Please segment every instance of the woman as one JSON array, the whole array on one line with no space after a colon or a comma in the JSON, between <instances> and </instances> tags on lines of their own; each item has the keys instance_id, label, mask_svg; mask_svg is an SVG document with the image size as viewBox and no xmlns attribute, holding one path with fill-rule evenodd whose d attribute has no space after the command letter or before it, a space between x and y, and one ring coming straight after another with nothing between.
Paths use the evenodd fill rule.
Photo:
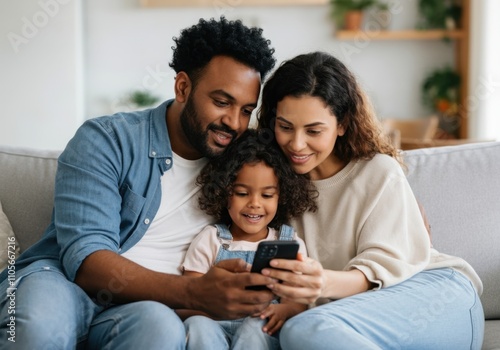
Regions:
<instances>
[{"instance_id":1,"label":"woman","mask_svg":"<svg viewBox=\"0 0 500 350\"><path fill-rule=\"evenodd\" d=\"M288 158L297 173L308 174L319 192L317 213L306 213L292 224L304 239L310 258L294 261L274 260L273 266L280 269L266 269L263 273L285 282L268 286L278 296L301 302L322 304L290 319L281 330L280 341L283 349L480 349L484 330L484 315L478 295L482 292L482 283L470 265L462 259L442 254L431 248L429 237L417 203L397 158L398 154L382 134L380 125L352 73L337 59L325 53L317 52L295 57L281 65L264 87L258 128L274 130L277 143Z\"/></svg>"}]
</instances>

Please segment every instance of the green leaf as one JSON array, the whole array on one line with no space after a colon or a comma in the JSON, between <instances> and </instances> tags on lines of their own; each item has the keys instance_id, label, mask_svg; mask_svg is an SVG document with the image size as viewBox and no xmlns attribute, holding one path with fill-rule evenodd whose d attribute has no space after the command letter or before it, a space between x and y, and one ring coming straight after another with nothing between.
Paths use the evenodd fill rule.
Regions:
<instances>
[{"instance_id":1,"label":"green leaf","mask_svg":"<svg viewBox=\"0 0 500 350\"><path fill-rule=\"evenodd\" d=\"M159 98L151 94L150 92L137 90L137 91L132 92L129 97L129 101L140 107L149 106L150 106L159 101Z\"/></svg>"}]
</instances>

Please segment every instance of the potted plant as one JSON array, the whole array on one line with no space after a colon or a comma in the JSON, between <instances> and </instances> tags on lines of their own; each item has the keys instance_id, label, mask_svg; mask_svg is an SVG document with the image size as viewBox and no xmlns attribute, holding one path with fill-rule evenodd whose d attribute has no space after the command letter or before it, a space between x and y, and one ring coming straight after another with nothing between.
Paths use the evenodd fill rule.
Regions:
<instances>
[{"instance_id":1,"label":"potted plant","mask_svg":"<svg viewBox=\"0 0 500 350\"><path fill-rule=\"evenodd\" d=\"M439 126L442 132L446 138L456 137L460 121L459 110L459 100L460 78L459 74L449 67L445 67L431 72L424 80L422 84L422 95L424 104L439 116L440 121Z\"/></svg>"},{"instance_id":2,"label":"potted plant","mask_svg":"<svg viewBox=\"0 0 500 350\"><path fill-rule=\"evenodd\" d=\"M142 89L133 90L125 94L124 96L111 101L111 108L113 112L133 111L143 109L154 107L160 99L160 98L154 95L150 92Z\"/></svg>"},{"instance_id":3,"label":"potted plant","mask_svg":"<svg viewBox=\"0 0 500 350\"><path fill-rule=\"evenodd\" d=\"M332 5L332 15L336 24L338 28L343 28L347 30L360 30L363 17L363 11L377 4L377 0L330 0L330 4Z\"/></svg>"},{"instance_id":4,"label":"potted plant","mask_svg":"<svg viewBox=\"0 0 500 350\"><path fill-rule=\"evenodd\" d=\"M421 29L445 29L452 30L457 28L459 24L462 11L462 8L460 2L456 0L445 0L441 1L431 0L419 0L418 6L420 17L420 22L418 26Z\"/></svg>"},{"instance_id":5,"label":"potted plant","mask_svg":"<svg viewBox=\"0 0 500 350\"><path fill-rule=\"evenodd\" d=\"M159 101L159 98L153 95L149 92L144 90L136 90L129 94L128 101L129 102L135 106L140 108L153 106L155 103Z\"/></svg>"}]
</instances>

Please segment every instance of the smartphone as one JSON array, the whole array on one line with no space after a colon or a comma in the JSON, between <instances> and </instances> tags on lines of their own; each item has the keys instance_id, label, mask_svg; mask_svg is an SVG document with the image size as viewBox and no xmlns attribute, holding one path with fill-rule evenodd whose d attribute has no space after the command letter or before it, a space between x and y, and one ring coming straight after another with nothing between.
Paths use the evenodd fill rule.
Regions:
<instances>
[{"instance_id":1,"label":"smartphone","mask_svg":"<svg viewBox=\"0 0 500 350\"><path fill-rule=\"evenodd\" d=\"M265 268L270 266L269 264L272 259L297 259L297 255L299 250L299 243L296 241L281 241L277 240L275 241L264 241L259 243L254 259L251 270L251 272L259 273ZM247 289L260 290L265 289L265 286L248 286Z\"/></svg>"}]
</instances>

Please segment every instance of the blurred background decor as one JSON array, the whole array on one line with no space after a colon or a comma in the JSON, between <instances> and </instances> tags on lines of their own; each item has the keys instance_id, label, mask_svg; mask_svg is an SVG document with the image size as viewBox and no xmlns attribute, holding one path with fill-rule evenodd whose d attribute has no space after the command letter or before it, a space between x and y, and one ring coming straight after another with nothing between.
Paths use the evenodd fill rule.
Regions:
<instances>
[{"instance_id":1,"label":"blurred background decor","mask_svg":"<svg viewBox=\"0 0 500 350\"><path fill-rule=\"evenodd\" d=\"M460 20L462 13L461 3L456 0L420 0L418 5L420 16L420 21L418 27L420 29L443 29L454 30L460 26Z\"/></svg>"},{"instance_id":2,"label":"blurred background decor","mask_svg":"<svg viewBox=\"0 0 500 350\"><path fill-rule=\"evenodd\" d=\"M389 8L389 4L384 2L378 2L375 7L375 12L373 15L375 19L380 26L381 31L382 30L386 30L389 28L391 21L392 15Z\"/></svg>"},{"instance_id":3,"label":"blurred background decor","mask_svg":"<svg viewBox=\"0 0 500 350\"><path fill-rule=\"evenodd\" d=\"M172 56L173 39L181 29L194 24L201 18L218 17L223 14L229 19L240 19L248 25L261 27L265 36L271 40L278 63L304 52L322 50L333 54L346 64L359 80L381 118L407 119L424 118L436 113L422 102L422 83L432 70L450 65L460 76L459 109L460 123L458 140L435 140L431 142L489 139L500 139L500 48L498 44L500 0L460 0L462 16L455 30L439 29L416 30L420 20L419 1L377 0L389 4L390 28L382 30L378 14L379 9L376 4L366 10L362 31L349 31L336 27L333 20L331 0L75 0L27 0L23 1L0 1L0 26L5 40L0 41L0 102L3 112L0 118L0 143L12 146L33 147L41 149L62 149L85 120L122 110L123 99L133 90L146 90L164 100L174 97L173 84L176 74L169 66Z\"/></svg>"},{"instance_id":4,"label":"blurred background decor","mask_svg":"<svg viewBox=\"0 0 500 350\"><path fill-rule=\"evenodd\" d=\"M131 111L141 110L154 107L160 102L161 98L155 95L151 92L147 90L142 89L134 90L124 95L123 97L115 99L111 104L110 108L112 113Z\"/></svg>"},{"instance_id":5,"label":"blurred background decor","mask_svg":"<svg viewBox=\"0 0 500 350\"><path fill-rule=\"evenodd\" d=\"M127 99L127 102L133 106L135 106L139 108L143 108L152 107L161 99L159 97L155 96L150 92L145 90L138 90L131 92Z\"/></svg>"},{"instance_id":6,"label":"blurred background decor","mask_svg":"<svg viewBox=\"0 0 500 350\"><path fill-rule=\"evenodd\" d=\"M450 67L444 67L432 71L424 80L422 84L422 93L423 103L434 113L438 115L439 119L439 129L435 136L437 138L458 138L458 129L460 125L459 104L459 95L461 79L459 74Z\"/></svg>"},{"instance_id":7,"label":"blurred background decor","mask_svg":"<svg viewBox=\"0 0 500 350\"><path fill-rule=\"evenodd\" d=\"M332 5L332 16L336 24L338 29L355 30L361 30L364 15L364 11L376 5L378 1L374 0L330 0L330 4Z\"/></svg>"}]
</instances>

